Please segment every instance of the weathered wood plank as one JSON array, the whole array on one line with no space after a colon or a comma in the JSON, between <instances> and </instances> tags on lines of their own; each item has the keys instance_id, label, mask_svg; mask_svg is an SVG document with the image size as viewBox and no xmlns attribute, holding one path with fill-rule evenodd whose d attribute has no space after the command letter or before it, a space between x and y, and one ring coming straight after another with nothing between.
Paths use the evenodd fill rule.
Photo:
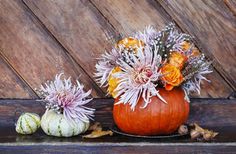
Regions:
<instances>
[{"instance_id":1,"label":"weathered wood plank","mask_svg":"<svg viewBox=\"0 0 236 154\"><path fill-rule=\"evenodd\" d=\"M210 57L214 60L214 66L226 80L230 83L231 87L233 87L236 91L236 65L235 61L236 57L236 19L235 17L222 0L208 1L199 0L195 1L187 1L183 0L175 1L166 0L168 1L159 0L160 3L173 18L177 22L180 27L194 36L195 36L199 47Z\"/></svg>"},{"instance_id":2,"label":"weathered wood plank","mask_svg":"<svg viewBox=\"0 0 236 154\"><path fill-rule=\"evenodd\" d=\"M235 17L236 15L236 1L234 0L224 0L224 2L228 7L234 15Z\"/></svg>"},{"instance_id":3,"label":"weathered wood plank","mask_svg":"<svg viewBox=\"0 0 236 154\"><path fill-rule=\"evenodd\" d=\"M132 32L137 31L144 29L148 25L156 25L160 29L173 20L171 18L156 1L152 0L135 1L129 0L106 0L102 3L98 0L92 0L92 2L101 12L106 18L121 34L126 36L131 34ZM193 97L228 97L231 93L233 91L230 87L218 73L219 72L213 71L215 72L211 74L207 77L213 82L209 83L205 82L202 84L202 88L201 95L193 95Z\"/></svg>"},{"instance_id":4,"label":"weathered wood plank","mask_svg":"<svg viewBox=\"0 0 236 154\"><path fill-rule=\"evenodd\" d=\"M85 86L85 89L93 89L92 95L95 97L102 97L105 95L101 90L95 83L87 74L71 57L64 48L60 46L56 40L50 34L34 15L29 10L22 2L18 0L14 1L2 1L0 4L0 22L1 20L0 29L0 39L2 51L2 54L14 68L22 77L33 89L40 86L45 81L54 78L55 74L59 73L63 71L67 77L71 75L73 79L77 79L78 77ZM5 89L9 91L11 90L14 92L12 89ZM5 88L11 88L10 86Z\"/></svg>"},{"instance_id":5,"label":"weathered wood plank","mask_svg":"<svg viewBox=\"0 0 236 154\"><path fill-rule=\"evenodd\" d=\"M68 138L63 138L51 137L44 134L41 129L32 135L19 135L15 132L13 119L15 118L14 113L15 109L21 109L25 111L38 113L42 114L44 109L43 108L38 101L32 100L0 100L0 145L1 153L34 153L39 151L43 153L96 153L157 153L181 153L222 153L220 152L228 153L236 151L236 137L235 132L236 122L235 118L236 100L220 99L192 99L191 108L190 121L194 121L206 127L214 130L220 133L213 142L207 143L198 142L191 140L189 136L179 138L161 139L149 139L128 137L115 134L111 137L107 136L95 139L84 139L79 136ZM113 99L94 99L89 105L97 109L96 120L102 122L103 126L106 127L110 126L112 121L112 109Z\"/></svg>"},{"instance_id":6,"label":"weathered wood plank","mask_svg":"<svg viewBox=\"0 0 236 154\"><path fill-rule=\"evenodd\" d=\"M198 122L199 124L211 127L236 126L236 118L232 118L236 116L235 110L236 112L236 99L228 100L230 99L192 99L190 106L190 112L189 123L194 122ZM16 109L25 112L34 112L42 115L44 111L44 106L39 101L31 100L0 100L0 125L12 125L15 114ZM95 116L95 121L99 121L105 126L111 126L113 122L112 115L113 99L95 99L88 105L91 107L96 109Z\"/></svg>"},{"instance_id":7,"label":"weathered wood plank","mask_svg":"<svg viewBox=\"0 0 236 154\"><path fill-rule=\"evenodd\" d=\"M14 122L13 120L15 117L14 113L16 109L31 112L35 112L41 114L45 111L39 101L31 100L0 100L0 148L2 153L16 153L20 152L27 153L32 153L40 151L44 153L97 153L154 153L168 153L166 152L175 153L221 153L221 149L225 153L235 151L236 149L236 137L235 132L236 122L235 118L236 100L220 99L192 99L190 116L189 121L197 122L220 133L212 143L197 143L188 137L165 139L153 139L133 138L115 134L113 137L108 136L96 139L84 139L79 136L68 138L60 138L47 136L40 130L32 135L17 135L14 129ZM96 121L102 122L103 126L106 127L111 126L112 122L112 109L113 99L94 99L90 104L90 106L96 108Z\"/></svg>"},{"instance_id":8,"label":"weathered wood plank","mask_svg":"<svg viewBox=\"0 0 236 154\"><path fill-rule=\"evenodd\" d=\"M170 15L166 14L164 9L160 7L160 5L153 0L143 0L139 1L125 0L106 0L101 3L101 1L97 0L92 0L92 2L101 12L107 19L121 34L126 36L129 35L133 34L135 32L142 30L148 25L155 25L155 27L159 27L162 28L171 21Z\"/></svg>"},{"instance_id":9,"label":"weathered wood plank","mask_svg":"<svg viewBox=\"0 0 236 154\"><path fill-rule=\"evenodd\" d=\"M205 153L224 154L228 154L233 153L236 151L236 147L235 143L231 144L219 144L215 143L207 144L209 143L195 144L177 144L179 143L173 144L163 144L159 143L153 144L141 144L137 145L131 144L121 144L117 143L111 144L98 144L96 145L95 143L90 145L77 144L59 145L43 145L13 146L0 146L1 150L4 154L11 154L20 153L29 154L36 153L40 152L46 154L48 153L53 154L62 154L66 153L77 154L77 153L84 154L90 153L95 154L101 154L99 153L106 154L137 154L141 153L156 154L156 153L163 154L170 153L174 154L185 153Z\"/></svg>"},{"instance_id":10,"label":"weathered wood plank","mask_svg":"<svg viewBox=\"0 0 236 154\"><path fill-rule=\"evenodd\" d=\"M93 76L95 69L96 58L98 58L102 52L103 54L105 50L111 49L111 43L115 38L119 36L114 30L108 22L107 22L90 2L85 0L79 1L80 0L57 1L51 1L37 0L39 1L24 0L25 4L31 9L51 32L56 38L60 42L91 77Z\"/></svg>"},{"instance_id":11,"label":"weathered wood plank","mask_svg":"<svg viewBox=\"0 0 236 154\"><path fill-rule=\"evenodd\" d=\"M0 91L0 97L3 98L37 98L37 96L30 87L23 82L20 78L7 63L3 58L1 55L1 50L0 53Z\"/></svg>"}]
</instances>

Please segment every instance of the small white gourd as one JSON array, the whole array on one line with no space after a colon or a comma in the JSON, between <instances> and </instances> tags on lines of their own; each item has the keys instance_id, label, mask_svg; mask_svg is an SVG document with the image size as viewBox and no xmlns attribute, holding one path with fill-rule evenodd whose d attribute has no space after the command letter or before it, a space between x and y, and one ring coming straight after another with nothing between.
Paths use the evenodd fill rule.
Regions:
<instances>
[{"instance_id":1,"label":"small white gourd","mask_svg":"<svg viewBox=\"0 0 236 154\"><path fill-rule=\"evenodd\" d=\"M77 135L83 133L87 130L89 126L89 122L85 122L81 121L77 122L73 122L66 119L63 115L64 114L59 114L52 110L46 110L46 111L42 117L41 122L41 127L46 134L51 136L64 137L69 137Z\"/></svg>"},{"instance_id":2,"label":"small white gourd","mask_svg":"<svg viewBox=\"0 0 236 154\"><path fill-rule=\"evenodd\" d=\"M40 116L36 114L32 113L23 113L18 119L16 125L16 132L20 134L33 134L40 126Z\"/></svg>"}]
</instances>

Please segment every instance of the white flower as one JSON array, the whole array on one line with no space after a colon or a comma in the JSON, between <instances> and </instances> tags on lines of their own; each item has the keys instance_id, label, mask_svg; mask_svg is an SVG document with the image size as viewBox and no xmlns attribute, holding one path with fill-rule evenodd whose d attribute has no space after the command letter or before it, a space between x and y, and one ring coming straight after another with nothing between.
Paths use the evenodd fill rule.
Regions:
<instances>
[{"instance_id":1,"label":"white flower","mask_svg":"<svg viewBox=\"0 0 236 154\"><path fill-rule=\"evenodd\" d=\"M91 90L87 91L89 92L84 92L83 87L84 89L84 86L80 84L78 80L76 81L77 85L72 85L71 79L70 78L62 80L61 78L62 74L62 73L58 75L56 75L55 80L44 84L44 85L45 86L41 85L41 90L44 94L45 98L44 98L47 102L46 108L54 110L58 113L63 113L64 116L69 120L74 120L75 122L80 121L88 122L94 115L94 109L83 106L92 100L93 99L85 99L91 94Z\"/></svg>"},{"instance_id":2,"label":"white flower","mask_svg":"<svg viewBox=\"0 0 236 154\"><path fill-rule=\"evenodd\" d=\"M182 87L183 87L183 88L187 93L188 95L191 92L197 92L200 96L200 92L201 88L200 85L202 80L204 80L210 82L210 80L209 80L205 77L202 75L208 74L214 72L210 69L211 63L212 62L208 62L204 59L204 55L200 56L202 57L199 57L196 59L192 61L191 60L189 64L190 64L194 63L192 64L198 65L193 62L197 61L199 64L199 66L197 70L191 77L191 79L184 83Z\"/></svg>"},{"instance_id":3,"label":"white flower","mask_svg":"<svg viewBox=\"0 0 236 154\"><path fill-rule=\"evenodd\" d=\"M113 48L111 52L110 53L106 52L103 54L97 63L95 67L96 67L97 72L95 74L96 81L102 86L107 86L107 80L110 74L112 69L117 65L117 60L120 59L121 55L121 49L119 48Z\"/></svg>"},{"instance_id":4,"label":"white flower","mask_svg":"<svg viewBox=\"0 0 236 154\"><path fill-rule=\"evenodd\" d=\"M129 55L124 56L127 58L123 59L118 60L119 68L120 66L122 70L123 71L112 74L115 75L113 76L120 79L117 88L114 90L118 92L117 93L115 97L119 97L119 101L115 104L123 103L125 104L127 103L131 105L131 109L134 110L136 105L137 104L140 97L142 97L143 98L145 103L143 107L144 109L150 102L150 98L153 96L158 96L162 101L166 103L166 102L160 95L157 89L156 88L157 84L155 83L159 78L161 74L158 72L158 68L161 62L161 57L157 54L157 50L152 51L151 47L146 46L145 48L138 48L137 53L129 53Z\"/></svg>"},{"instance_id":5,"label":"white flower","mask_svg":"<svg viewBox=\"0 0 236 154\"><path fill-rule=\"evenodd\" d=\"M146 26L143 32L140 31L135 34L134 37L135 38L139 40L141 40L147 45L151 45L151 44L153 40L158 34L158 32L153 28L155 27L148 25L150 26Z\"/></svg>"}]
</instances>

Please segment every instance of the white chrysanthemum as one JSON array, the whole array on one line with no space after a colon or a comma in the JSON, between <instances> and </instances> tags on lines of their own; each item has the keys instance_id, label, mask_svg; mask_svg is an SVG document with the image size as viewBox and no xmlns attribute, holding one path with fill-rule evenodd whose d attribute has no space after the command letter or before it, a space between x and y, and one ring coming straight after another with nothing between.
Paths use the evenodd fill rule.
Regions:
<instances>
[{"instance_id":1,"label":"white chrysanthemum","mask_svg":"<svg viewBox=\"0 0 236 154\"><path fill-rule=\"evenodd\" d=\"M179 33L177 29L175 28L169 32L169 35L166 41L166 45L174 43L172 47L173 52L174 51L178 51L182 53L183 53L183 43L185 43L187 37L189 40L191 37L190 35L183 33Z\"/></svg>"},{"instance_id":2,"label":"white chrysanthemum","mask_svg":"<svg viewBox=\"0 0 236 154\"><path fill-rule=\"evenodd\" d=\"M110 53L106 52L103 54L97 63L95 67L96 67L97 72L95 74L96 81L102 86L107 86L107 80L110 74L112 69L117 65L117 60L120 59L121 55L121 49L119 48L113 48L111 52Z\"/></svg>"},{"instance_id":3,"label":"white chrysanthemum","mask_svg":"<svg viewBox=\"0 0 236 154\"><path fill-rule=\"evenodd\" d=\"M200 85L202 80L204 80L209 82L211 81L206 78L207 77L202 76L213 72L210 68L211 64L211 62L206 62L205 60L201 62L201 60L199 60L199 64L200 62L201 64L198 70L194 74L191 78L192 79L184 83L182 87L183 87L183 88L187 93L188 95L191 92L197 92L200 96L200 92L201 88Z\"/></svg>"},{"instance_id":4,"label":"white chrysanthemum","mask_svg":"<svg viewBox=\"0 0 236 154\"><path fill-rule=\"evenodd\" d=\"M131 109L134 110L136 105L137 104L140 97L142 97L143 98L145 103L143 107L144 108L149 104L151 96L158 96L162 101L166 102L160 95L157 89L156 88L157 85L155 83L159 78L161 74L158 72L158 68L161 62L161 57L157 54L157 50L152 51L151 47L146 46L143 52L143 48L139 48L136 53L128 53L130 54L125 56L128 58L124 59L126 60L120 59L118 63L122 70L121 72L113 73L114 77L119 78L119 82L117 88L114 90L118 92L117 93L115 97L119 97L119 102L118 100L117 104L122 103L126 104L127 103L131 105Z\"/></svg>"},{"instance_id":5,"label":"white chrysanthemum","mask_svg":"<svg viewBox=\"0 0 236 154\"><path fill-rule=\"evenodd\" d=\"M87 91L89 92L84 92L83 87L84 89L84 86L80 84L78 80L76 81L77 85L73 85L70 78L62 80L61 78L62 74L62 73L58 75L57 74L54 81L51 81L42 85L41 86L41 93L42 91L45 97L44 99L47 101L46 108L54 110L58 113L63 113L63 114L68 120L81 121L88 122L94 115L94 109L83 106L92 100L93 99L85 99L91 94L91 90Z\"/></svg>"},{"instance_id":6,"label":"white chrysanthemum","mask_svg":"<svg viewBox=\"0 0 236 154\"><path fill-rule=\"evenodd\" d=\"M155 27L148 25L150 26L146 26L144 30L145 31L140 31L135 34L134 37L135 38L139 40L141 40L147 45L151 45L152 42L156 35L157 37L158 33L154 28Z\"/></svg>"}]
</instances>

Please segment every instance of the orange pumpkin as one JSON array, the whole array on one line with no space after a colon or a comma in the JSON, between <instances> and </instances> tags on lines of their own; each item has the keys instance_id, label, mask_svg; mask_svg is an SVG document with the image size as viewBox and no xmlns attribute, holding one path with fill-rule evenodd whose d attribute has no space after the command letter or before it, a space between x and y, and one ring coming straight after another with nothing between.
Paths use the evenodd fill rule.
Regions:
<instances>
[{"instance_id":1,"label":"orange pumpkin","mask_svg":"<svg viewBox=\"0 0 236 154\"><path fill-rule=\"evenodd\" d=\"M189 114L189 104L184 98L185 95L183 90L180 88L175 88L171 91L167 91L162 87L159 91L160 95L167 101L167 105L163 102L157 97L155 96L151 98L151 102L148 104L146 108L141 108L143 105L143 100L144 99L140 98L136 106L134 111L132 111L129 104L120 104L114 105L113 112L113 117L115 122L119 129L126 133L138 135L159 135L170 134L177 130L180 125L184 123L187 119ZM116 102L120 101L118 97L115 101Z\"/></svg>"}]
</instances>

